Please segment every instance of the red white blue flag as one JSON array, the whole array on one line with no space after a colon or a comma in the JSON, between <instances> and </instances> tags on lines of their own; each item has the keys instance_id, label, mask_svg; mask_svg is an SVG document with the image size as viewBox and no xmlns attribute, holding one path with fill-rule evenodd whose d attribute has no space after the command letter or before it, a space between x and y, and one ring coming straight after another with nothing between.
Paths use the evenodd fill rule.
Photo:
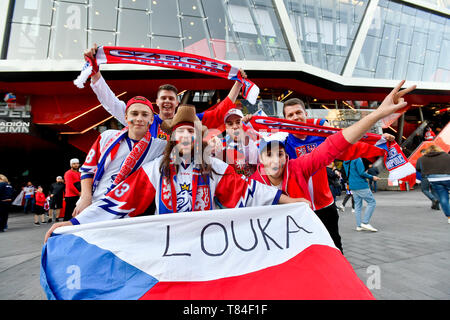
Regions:
<instances>
[{"instance_id":1,"label":"red white blue flag","mask_svg":"<svg viewBox=\"0 0 450 320\"><path fill-rule=\"evenodd\" d=\"M54 234L43 247L41 265L41 283L49 299L110 299L237 300L245 299L260 300L319 299L373 299L371 292L357 276L349 263L335 246L326 229L314 212L304 202L295 204L183 213L141 217L99 222L57 229L58 234Z\"/></svg>"}]
</instances>

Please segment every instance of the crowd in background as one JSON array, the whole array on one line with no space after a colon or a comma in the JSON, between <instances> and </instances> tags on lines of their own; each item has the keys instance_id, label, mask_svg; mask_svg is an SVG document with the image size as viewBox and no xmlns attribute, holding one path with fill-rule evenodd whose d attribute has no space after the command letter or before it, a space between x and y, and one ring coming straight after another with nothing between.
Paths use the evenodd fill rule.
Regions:
<instances>
[{"instance_id":1,"label":"crowd in background","mask_svg":"<svg viewBox=\"0 0 450 320\"><path fill-rule=\"evenodd\" d=\"M65 172L64 176L57 176L56 181L49 186L47 190L39 184L35 185L32 181L28 181L23 187L18 186L18 191L13 187L5 175L0 174L0 232L5 232L8 228L8 221L9 213L13 211L16 212L22 209L24 214L32 214L34 225L39 226L45 224L62 220L66 221L70 219L81 190L79 169L80 165L79 160L74 158L70 160L70 169Z\"/></svg>"}]
</instances>

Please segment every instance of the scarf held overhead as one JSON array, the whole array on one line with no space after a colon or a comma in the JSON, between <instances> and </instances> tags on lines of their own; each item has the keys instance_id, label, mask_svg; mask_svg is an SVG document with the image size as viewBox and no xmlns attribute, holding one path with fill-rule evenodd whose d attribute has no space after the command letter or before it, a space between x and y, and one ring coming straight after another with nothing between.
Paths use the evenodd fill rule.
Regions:
<instances>
[{"instance_id":1,"label":"scarf held overhead","mask_svg":"<svg viewBox=\"0 0 450 320\"><path fill-rule=\"evenodd\" d=\"M400 147L396 142L388 142L380 135L372 133L366 133L361 139L360 145L364 150L364 158L371 158L382 155L384 156L384 163L389 173L389 180L395 180L401 179L411 174L415 173L415 168L407 159ZM270 132L276 132L281 131L293 134L308 135L327 137L343 129L304 123L283 119L268 117L253 116L250 121L255 130Z\"/></svg>"},{"instance_id":2,"label":"scarf held overhead","mask_svg":"<svg viewBox=\"0 0 450 320\"><path fill-rule=\"evenodd\" d=\"M237 67L234 67L227 63L213 59L197 55L182 52L148 48L139 48L103 46L98 48L95 58L95 62L86 57L87 61L83 68L82 72L74 82L77 87L83 88L85 83L90 76L98 71L98 66L102 64L137 64L170 68L193 72L201 73L226 79L238 81L243 84L242 92L242 96L252 104L255 104L259 93L259 88L252 82L242 77Z\"/></svg>"}]
</instances>

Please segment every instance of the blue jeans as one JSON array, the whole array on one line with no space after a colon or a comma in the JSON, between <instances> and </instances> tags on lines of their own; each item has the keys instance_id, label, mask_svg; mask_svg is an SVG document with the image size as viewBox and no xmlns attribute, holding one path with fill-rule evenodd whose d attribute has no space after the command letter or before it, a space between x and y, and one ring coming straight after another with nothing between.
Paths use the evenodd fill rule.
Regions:
<instances>
[{"instance_id":1,"label":"blue jeans","mask_svg":"<svg viewBox=\"0 0 450 320\"><path fill-rule=\"evenodd\" d=\"M431 200L431 201L436 200L438 200L438 196L437 194L431 187L427 177L426 176L422 176L421 185L421 190L425 196ZM431 191L429 190L431 189Z\"/></svg>"},{"instance_id":2,"label":"blue jeans","mask_svg":"<svg viewBox=\"0 0 450 320\"><path fill-rule=\"evenodd\" d=\"M372 192L377 192L377 181L371 180L369 180L369 185Z\"/></svg>"},{"instance_id":3,"label":"blue jeans","mask_svg":"<svg viewBox=\"0 0 450 320\"><path fill-rule=\"evenodd\" d=\"M25 198L24 209L24 213L28 213L29 207L30 205L31 209L31 212L34 212L35 200L34 198Z\"/></svg>"},{"instance_id":4,"label":"blue jeans","mask_svg":"<svg viewBox=\"0 0 450 320\"><path fill-rule=\"evenodd\" d=\"M361 223L368 224L374 211L376 206L376 202L374 198L372 193L368 187L367 189L351 190L352 192L355 203L355 211L356 223L359 228ZM367 206L364 215L363 219L361 221L361 216L363 204L363 200L367 202Z\"/></svg>"},{"instance_id":5,"label":"blue jeans","mask_svg":"<svg viewBox=\"0 0 450 320\"><path fill-rule=\"evenodd\" d=\"M430 183L434 191L437 193L440 204L442 209L444 213L447 217L450 217L450 209L449 198L450 184L450 180L447 180L443 181L430 181Z\"/></svg>"}]
</instances>

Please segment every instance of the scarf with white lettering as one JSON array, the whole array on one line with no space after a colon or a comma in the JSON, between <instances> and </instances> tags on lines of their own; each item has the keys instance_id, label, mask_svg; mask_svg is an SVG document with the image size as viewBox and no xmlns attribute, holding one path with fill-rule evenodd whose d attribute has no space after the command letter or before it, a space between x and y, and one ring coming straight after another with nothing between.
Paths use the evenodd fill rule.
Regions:
<instances>
[{"instance_id":1,"label":"scarf with white lettering","mask_svg":"<svg viewBox=\"0 0 450 320\"><path fill-rule=\"evenodd\" d=\"M238 68L234 67L227 63L201 56L182 52L148 48L139 48L103 46L98 48L94 61L86 58L87 61L83 68L82 72L74 82L77 87L83 88L85 83L90 76L98 71L99 65L104 64L138 64L163 67L176 69L193 72L201 73L226 79L238 81L243 84L242 91L242 96L252 104L255 104L259 93L259 89L252 81L242 78Z\"/></svg>"},{"instance_id":2,"label":"scarf with white lettering","mask_svg":"<svg viewBox=\"0 0 450 320\"><path fill-rule=\"evenodd\" d=\"M367 158L371 158L383 155L386 168L389 172L389 180L395 180L401 179L416 172L414 167L403 153L400 147L395 141L391 142L387 142L381 135L373 133L366 133L360 140L358 147L361 147L361 157ZM343 129L304 123L282 119L269 117L253 116L250 121L255 130L267 132L275 132L279 131L286 132L293 134L308 135L326 137L342 130Z\"/></svg>"}]
</instances>

